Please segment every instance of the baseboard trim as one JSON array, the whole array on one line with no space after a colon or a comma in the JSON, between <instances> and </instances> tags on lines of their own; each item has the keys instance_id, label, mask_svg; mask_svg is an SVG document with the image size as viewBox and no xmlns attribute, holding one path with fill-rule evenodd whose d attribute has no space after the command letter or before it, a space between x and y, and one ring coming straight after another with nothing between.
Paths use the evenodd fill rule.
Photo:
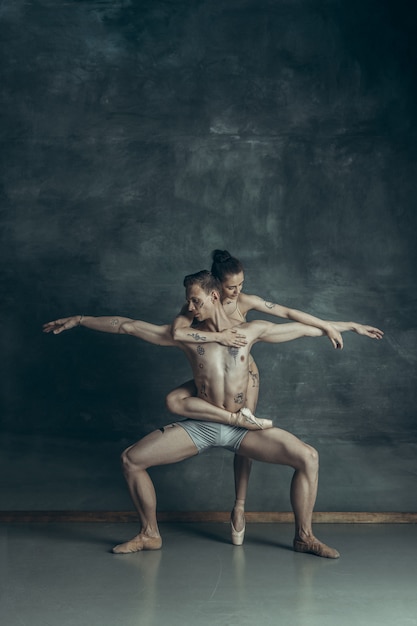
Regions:
<instances>
[{"instance_id":1,"label":"baseboard trim","mask_svg":"<svg viewBox=\"0 0 417 626\"><path fill-rule=\"evenodd\" d=\"M138 522L137 514L132 511L0 511L0 523L30 523L34 522L43 523L51 522L60 523L84 522L105 523L115 523ZM353 523L358 524L412 524L417 523L417 512L313 512L313 522L332 524L342 523L347 524ZM158 515L158 522L185 523L208 522L227 523L230 518L230 513L221 511L181 511L177 512L161 511ZM248 511L245 515L248 523L290 523L294 521L293 512L260 512Z\"/></svg>"}]
</instances>

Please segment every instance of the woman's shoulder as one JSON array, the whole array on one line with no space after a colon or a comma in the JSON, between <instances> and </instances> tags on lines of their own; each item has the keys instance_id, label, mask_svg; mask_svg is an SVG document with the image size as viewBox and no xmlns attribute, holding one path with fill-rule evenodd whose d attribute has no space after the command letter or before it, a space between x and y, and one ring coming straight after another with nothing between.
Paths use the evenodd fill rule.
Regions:
<instances>
[{"instance_id":1,"label":"woman's shoulder","mask_svg":"<svg viewBox=\"0 0 417 626\"><path fill-rule=\"evenodd\" d=\"M239 308L244 315L253 308L257 307L262 300L259 296L248 294L241 292L238 298L238 304Z\"/></svg>"},{"instance_id":2,"label":"woman's shoulder","mask_svg":"<svg viewBox=\"0 0 417 626\"><path fill-rule=\"evenodd\" d=\"M223 307L226 314L230 319L239 323L245 321L245 317L241 312L240 308L238 304L238 299L234 300L226 300L226 302L223 302Z\"/></svg>"}]
</instances>

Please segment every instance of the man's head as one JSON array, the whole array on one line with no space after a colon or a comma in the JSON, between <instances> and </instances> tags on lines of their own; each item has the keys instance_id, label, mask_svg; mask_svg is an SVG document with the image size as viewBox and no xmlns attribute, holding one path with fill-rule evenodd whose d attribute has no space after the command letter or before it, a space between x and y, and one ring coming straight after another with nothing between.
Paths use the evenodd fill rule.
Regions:
<instances>
[{"instance_id":1,"label":"man's head","mask_svg":"<svg viewBox=\"0 0 417 626\"><path fill-rule=\"evenodd\" d=\"M194 274L185 276L183 283L186 290L186 297L189 307L189 311L193 313L196 318L200 321L210 318L212 311L212 306L220 303L220 297L221 285L219 280L206 270L203 270Z\"/></svg>"}]
</instances>

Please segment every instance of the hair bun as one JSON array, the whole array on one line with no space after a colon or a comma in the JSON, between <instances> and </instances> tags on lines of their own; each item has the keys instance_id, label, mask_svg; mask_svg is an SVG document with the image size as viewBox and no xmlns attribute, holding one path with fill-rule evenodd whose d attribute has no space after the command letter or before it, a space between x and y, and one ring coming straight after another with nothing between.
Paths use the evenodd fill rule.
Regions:
<instances>
[{"instance_id":1,"label":"hair bun","mask_svg":"<svg viewBox=\"0 0 417 626\"><path fill-rule=\"evenodd\" d=\"M231 256L227 250L214 250L212 253L213 262L211 270L212 274L218 279L223 282L227 276L236 275L243 271L242 263L236 258Z\"/></svg>"},{"instance_id":2,"label":"hair bun","mask_svg":"<svg viewBox=\"0 0 417 626\"><path fill-rule=\"evenodd\" d=\"M228 261L232 258L230 254L227 250L214 250L212 253L212 258L214 263L223 263Z\"/></svg>"}]
</instances>

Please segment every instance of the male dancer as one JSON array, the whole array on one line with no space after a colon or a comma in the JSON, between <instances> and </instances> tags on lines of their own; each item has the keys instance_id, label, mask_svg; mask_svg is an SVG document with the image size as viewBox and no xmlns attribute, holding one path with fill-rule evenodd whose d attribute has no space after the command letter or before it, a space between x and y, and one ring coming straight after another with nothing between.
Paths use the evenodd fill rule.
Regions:
<instances>
[{"instance_id":1,"label":"male dancer","mask_svg":"<svg viewBox=\"0 0 417 626\"><path fill-rule=\"evenodd\" d=\"M317 493L318 473L318 455L316 450L288 432L257 420L244 406L249 372L248 363L250 348L257 342L281 343L305 336L315 337L324 335L322 330L297 323L278 324L257 320L239 325L239 332L245 335L246 344L238 348L225 346L215 342L219 332L229 330L233 324L224 311L220 301L220 284L209 272L204 271L185 277L184 282L189 310L193 313L198 325L185 342L172 338L169 326L157 328L150 342L181 348L190 362L199 398L227 411L226 424L189 419L175 423L151 433L124 451L122 455L124 474L141 522L141 532L131 540L114 547L112 552L123 553L159 549L162 545L156 517L156 496L153 484L147 471L150 467L178 462L215 446L223 447L256 460L294 467L294 472L291 484L291 503L295 518L294 550L329 558L339 558L339 553L317 539L312 531L312 515ZM118 332L143 338L143 322L122 318L95 318L76 316L50 322L44 326L45 332L58 332L80 325L106 332ZM351 322L330 322L340 332L350 330L372 338L381 339L384 333L376 328ZM246 422L254 430L234 425ZM193 337L197 329L198 338Z\"/></svg>"}]
</instances>

